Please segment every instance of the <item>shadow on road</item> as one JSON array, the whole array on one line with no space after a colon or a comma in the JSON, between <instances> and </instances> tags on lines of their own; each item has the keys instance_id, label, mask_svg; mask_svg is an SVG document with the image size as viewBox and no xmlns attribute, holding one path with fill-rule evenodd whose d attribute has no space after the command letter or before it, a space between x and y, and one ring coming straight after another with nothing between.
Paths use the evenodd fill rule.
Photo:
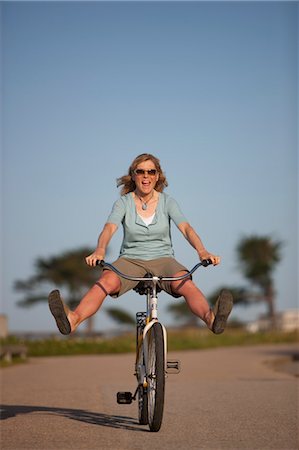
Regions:
<instances>
[{"instance_id":1,"label":"shadow on road","mask_svg":"<svg viewBox=\"0 0 299 450\"><path fill-rule=\"evenodd\" d=\"M19 415L35 413L42 413L61 416L73 420L75 420L89 424L134 431L149 431L146 429L141 427L136 419L131 417L119 416L97 413L84 410L52 407L18 405L0 405L0 420L8 419Z\"/></svg>"}]
</instances>

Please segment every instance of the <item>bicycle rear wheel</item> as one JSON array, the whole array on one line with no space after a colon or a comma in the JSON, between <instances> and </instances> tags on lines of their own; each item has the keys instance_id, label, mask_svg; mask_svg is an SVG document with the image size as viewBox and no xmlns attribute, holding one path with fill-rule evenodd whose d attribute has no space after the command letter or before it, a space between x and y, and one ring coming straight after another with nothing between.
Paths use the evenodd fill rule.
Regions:
<instances>
[{"instance_id":1,"label":"bicycle rear wheel","mask_svg":"<svg viewBox=\"0 0 299 450\"><path fill-rule=\"evenodd\" d=\"M150 431L159 431L162 423L164 405L165 389L165 356L164 347L163 330L160 323L155 323L149 332L148 341L148 350L147 373L147 382L148 384L147 389L148 411L148 420Z\"/></svg>"}]
</instances>

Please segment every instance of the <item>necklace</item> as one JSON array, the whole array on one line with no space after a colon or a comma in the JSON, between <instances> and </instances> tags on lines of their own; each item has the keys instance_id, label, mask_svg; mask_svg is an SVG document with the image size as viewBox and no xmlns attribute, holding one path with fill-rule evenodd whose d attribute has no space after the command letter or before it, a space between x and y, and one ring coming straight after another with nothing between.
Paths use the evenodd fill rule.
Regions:
<instances>
[{"instance_id":1,"label":"necklace","mask_svg":"<svg viewBox=\"0 0 299 450\"><path fill-rule=\"evenodd\" d=\"M142 204L142 210L145 210L143 211L147 210L148 204L153 197L154 196L154 192L153 190L151 197L146 201L142 200L142 198L138 196L138 197Z\"/></svg>"}]
</instances>

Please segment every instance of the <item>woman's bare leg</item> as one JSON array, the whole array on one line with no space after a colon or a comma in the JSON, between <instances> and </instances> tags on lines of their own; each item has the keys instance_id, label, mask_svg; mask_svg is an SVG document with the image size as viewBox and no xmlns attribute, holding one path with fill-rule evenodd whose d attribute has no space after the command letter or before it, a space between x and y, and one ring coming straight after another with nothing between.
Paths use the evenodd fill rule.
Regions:
<instances>
[{"instance_id":1,"label":"woman's bare leg","mask_svg":"<svg viewBox=\"0 0 299 450\"><path fill-rule=\"evenodd\" d=\"M67 315L69 321L71 326L71 332L75 331L79 324L96 313L101 306L103 302L107 295L115 293L119 291L120 287L120 281L118 276L112 272L107 270L103 272L102 276L100 278L85 295L82 299L79 304L74 311L68 310Z\"/></svg>"},{"instance_id":2,"label":"woman's bare leg","mask_svg":"<svg viewBox=\"0 0 299 450\"><path fill-rule=\"evenodd\" d=\"M187 280L172 282L171 285L173 292L182 295L185 299L191 311L197 316L205 322L211 330L214 320L215 316L208 303L204 295L191 279L185 279ZM174 275L174 277L179 276L184 274L184 271Z\"/></svg>"}]
</instances>

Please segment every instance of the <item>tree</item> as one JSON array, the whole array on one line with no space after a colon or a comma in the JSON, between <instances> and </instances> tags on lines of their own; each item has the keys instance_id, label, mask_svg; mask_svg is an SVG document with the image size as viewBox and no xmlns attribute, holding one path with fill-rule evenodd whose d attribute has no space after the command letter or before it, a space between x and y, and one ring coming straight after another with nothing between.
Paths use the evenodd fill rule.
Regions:
<instances>
[{"instance_id":1,"label":"tree","mask_svg":"<svg viewBox=\"0 0 299 450\"><path fill-rule=\"evenodd\" d=\"M275 293L273 277L273 272L275 267L281 259L281 251L282 243L274 240L268 236L254 236L245 237L241 239L237 246L237 255L240 268L244 276L250 283L251 287L222 286L213 291L208 297L209 303L214 306L222 289L226 289L232 292L234 300L234 304L248 305L257 302L265 301L268 307L268 316L275 327ZM174 314L176 318L188 321L193 317L185 302L172 304L168 310Z\"/></svg>"},{"instance_id":2,"label":"tree","mask_svg":"<svg viewBox=\"0 0 299 450\"><path fill-rule=\"evenodd\" d=\"M253 298L254 296L256 299L256 295L252 293L249 294L245 288L243 287L229 286L225 285L215 290L208 296L208 300L211 305L215 305L220 293L222 289L228 290L230 291L233 297L234 301L234 305L239 304L244 304L246 305L252 303ZM257 294L258 299L260 300L260 296L261 295Z\"/></svg>"},{"instance_id":3,"label":"tree","mask_svg":"<svg viewBox=\"0 0 299 450\"><path fill-rule=\"evenodd\" d=\"M168 307L168 311L172 314L173 314L175 319L181 321L186 325L191 326L198 326L198 318L192 313L185 300L183 301L178 301L171 303Z\"/></svg>"},{"instance_id":4,"label":"tree","mask_svg":"<svg viewBox=\"0 0 299 450\"><path fill-rule=\"evenodd\" d=\"M24 298L18 302L18 306L25 307L29 307L38 303L47 301L49 291L54 288L58 288L62 290L62 295L65 302L70 308L74 308L79 302L87 289L89 289L99 277L99 270L92 269L85 264L84 258L94 250L86 247L68 251L59 255L46 258L38 258L35 263L36 274L26 280L17 280L14 285L15 289L24 293ZM88 332L92 332L92 318L89 318L87 324Z\"/></svg>"},{"instance_id":5,"label":"tree","mask_svg":"<svg viewBox=\"0 0 299 450\"><path fill-rule=\"evenodd\" d=\"M105 311L110 317L118 323L122 325L136 326L135 325L135 320L133 316L126 311L123 310L119 308L115 308L111 307L110 308L106 308Z\"/></svg>"},{"instance_id":6,"label":"tree","mask_svg":"<svg viewBox=\"0 0 299 450\"><path fill-rule=\"evenodd\" d=\"M240 264L240 268L245 278L254 286L258 288L258 293L254 296L266 302L268 307L268 316L271 320L274 327L275 323L275 293L273 275L274 268L281 259L281 252L282 242L277 241L273 241L271 237L267 236L261 236L253 235L251 236L242 238L237 246L237 250L238 260ZM250 299L250 292L246 292L246 296Z\"/></svg>"}]
</instances>

